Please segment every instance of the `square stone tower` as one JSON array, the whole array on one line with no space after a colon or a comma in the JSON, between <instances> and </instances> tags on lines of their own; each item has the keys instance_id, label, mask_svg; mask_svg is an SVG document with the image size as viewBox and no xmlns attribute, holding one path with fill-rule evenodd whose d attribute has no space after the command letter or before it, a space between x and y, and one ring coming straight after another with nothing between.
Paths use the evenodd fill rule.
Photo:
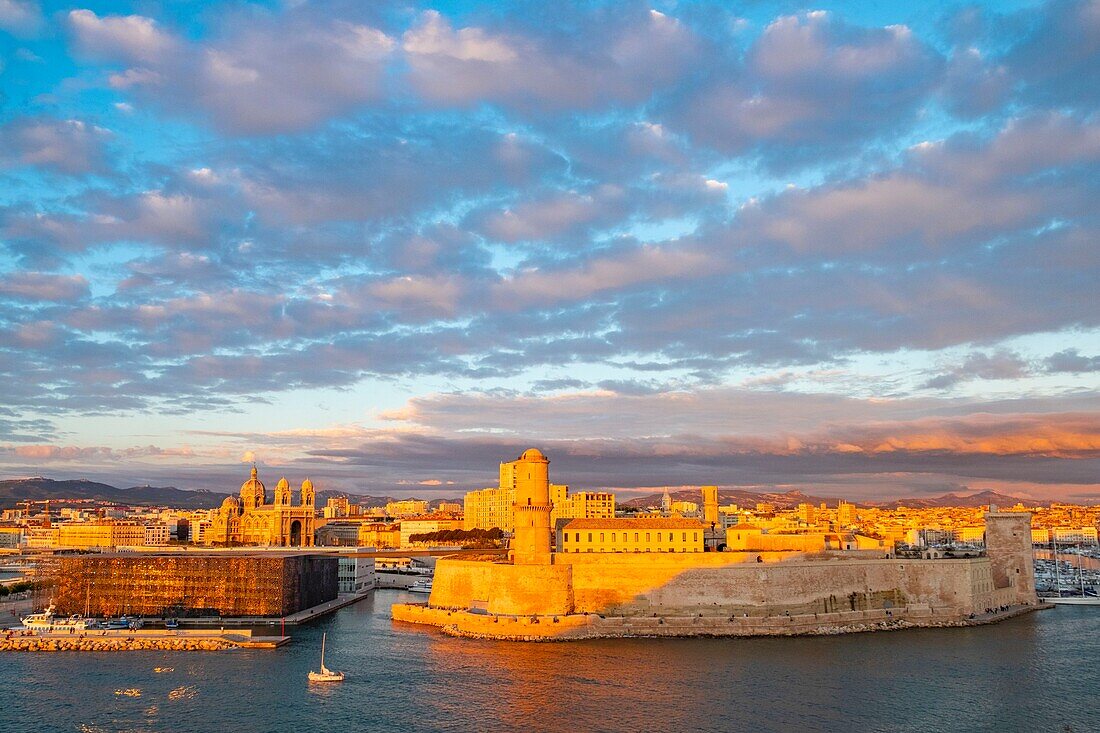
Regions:
<instances>
[{"instance_id":1,"label":"square stone tower","mask_svg":"<svg viewBox=\"0 0 1100 733\"><path fill-rule=\"evenodd\" d=\"M1034 562L1031 538L1031 514L1026 512L1003 512L991 511L985 515L985 539L986 553L990 560L993 584L995 590L1012 589L1015 603L1037 603L1037 597L1035 589Z\"/></svg>"}]
</instances>

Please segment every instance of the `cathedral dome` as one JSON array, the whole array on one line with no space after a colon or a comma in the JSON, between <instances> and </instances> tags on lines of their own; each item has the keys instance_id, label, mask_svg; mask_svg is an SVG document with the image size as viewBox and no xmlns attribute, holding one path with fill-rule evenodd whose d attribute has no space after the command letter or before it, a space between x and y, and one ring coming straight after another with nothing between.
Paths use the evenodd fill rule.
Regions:
<instances>
[{"instance_id":1,"label":"cathedral dome","mask_svg":"<svg viewBox=\"0 0 1100 733\"><path fill-rule=\"evenodd\" d=\"M250 494L257 494L262 496L266 489L263 483L257 478L257 470L254 465L251 470L250 479L242 484L240 492L242 496Z\"/></svg>"},{"instance_id":2,"label":"cathedral dome","mask_svg":"<svg viewBox=\"0 0 1100 733\"><path fill-rule=\"evenodd\" d=\"M222 501L221 507L224 509L236 510L240 506L240 502L236 497L232 496L228 496Z\"/></svg>"},{"instance_id":3,"label":"cathedral dome","mask_svg":"<svg viewBox=\"0 0 1100 733\"><path fill-rule=\"evenodd\" d=\"M279 481L276 488L277 491L289 490L289 483L285 477L281 477Z\"/></svg>"}]
</instances>

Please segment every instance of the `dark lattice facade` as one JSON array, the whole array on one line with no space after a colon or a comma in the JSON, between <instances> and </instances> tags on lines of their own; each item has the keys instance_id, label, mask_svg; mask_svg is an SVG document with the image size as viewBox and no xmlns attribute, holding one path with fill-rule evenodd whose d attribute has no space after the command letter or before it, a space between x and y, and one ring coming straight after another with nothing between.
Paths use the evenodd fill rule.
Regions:
<instances>
[{"instance_id":1,"label":"dark lattice facade","mask_svg":"<svg viewBox=\"0 0 1100 733\"><path fill-rule=\"evenodd\" d=\"M336 598L338 591L338 559L300 555L285 556L209 555L185 554L181 555L120 555L59 557L51 562L48 591L60 614L83 614L87 611L94 616L140 615L151 616L284 616Z\"/></svg>"}]
</instances>

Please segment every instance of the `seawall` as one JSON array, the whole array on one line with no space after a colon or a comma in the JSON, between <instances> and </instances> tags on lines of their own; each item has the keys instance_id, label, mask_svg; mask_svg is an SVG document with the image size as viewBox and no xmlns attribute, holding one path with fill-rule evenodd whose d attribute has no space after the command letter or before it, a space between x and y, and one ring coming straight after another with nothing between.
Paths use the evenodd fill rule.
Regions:
<instances>
[{"instance_id":1,"label":"seawall","mask_svg":"<svg viewBox=\"0 0 1100 733\"><path fill-rule=\"evenodd\" d=\"M888 610L879 609L830 613L769 616L604 616L596 614L574 614L554 616L502 616L432 608L419 604L399 604L392 607L394 621L438 627L443 633L461 637L516 641L571 641L602 638L808 636L924 628L973 626L992 623L1053 606L1046 604L1019 605L976 616L937 612L923 604Z\"/></svg>"},{"instance_id":2,"label":"seawall","mask_svg":"<svg viewBox=\"0 0 1100 733\"><path fill-rule=\"evenodd\" d=\"M250 631L218 632L188 630L174 631L125 631L117 632L89 631L82 634L32 632L20 630L13 630L0 637L0 651L33 652L78 651L133 651L148 650L171 651L216 651L234 648L275 648L289 642L289 636L253 636Z\"/></svg>"}]
</instances>

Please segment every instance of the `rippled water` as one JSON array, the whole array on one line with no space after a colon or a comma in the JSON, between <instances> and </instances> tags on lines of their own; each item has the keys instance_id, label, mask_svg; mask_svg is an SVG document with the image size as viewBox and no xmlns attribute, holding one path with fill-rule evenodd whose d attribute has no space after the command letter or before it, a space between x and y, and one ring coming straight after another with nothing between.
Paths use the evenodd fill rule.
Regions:
<instances>
[{"instance_id":1,"label":"rippled water","mask_svg":"<svg viewBox=\"0 0 1100 733\"><path fill-rule=\"evenodd\" d=\"M1100 608L1058 608L987 627L789 639L614 640L549 644L529 644L460 640L391 623L388 605L411 596L399 591L379 591L371 598L311 627L295 628L293 644L275 651L7 654L0 656L0 731L182 731L287 732L567 730L572 731L1095 731L1100 730L1100 670ZM306 673L317 666L322 630L329 633L329 667L347 672L346 682L328 687L307 685Z\"/></svg>"}]
</instances>

